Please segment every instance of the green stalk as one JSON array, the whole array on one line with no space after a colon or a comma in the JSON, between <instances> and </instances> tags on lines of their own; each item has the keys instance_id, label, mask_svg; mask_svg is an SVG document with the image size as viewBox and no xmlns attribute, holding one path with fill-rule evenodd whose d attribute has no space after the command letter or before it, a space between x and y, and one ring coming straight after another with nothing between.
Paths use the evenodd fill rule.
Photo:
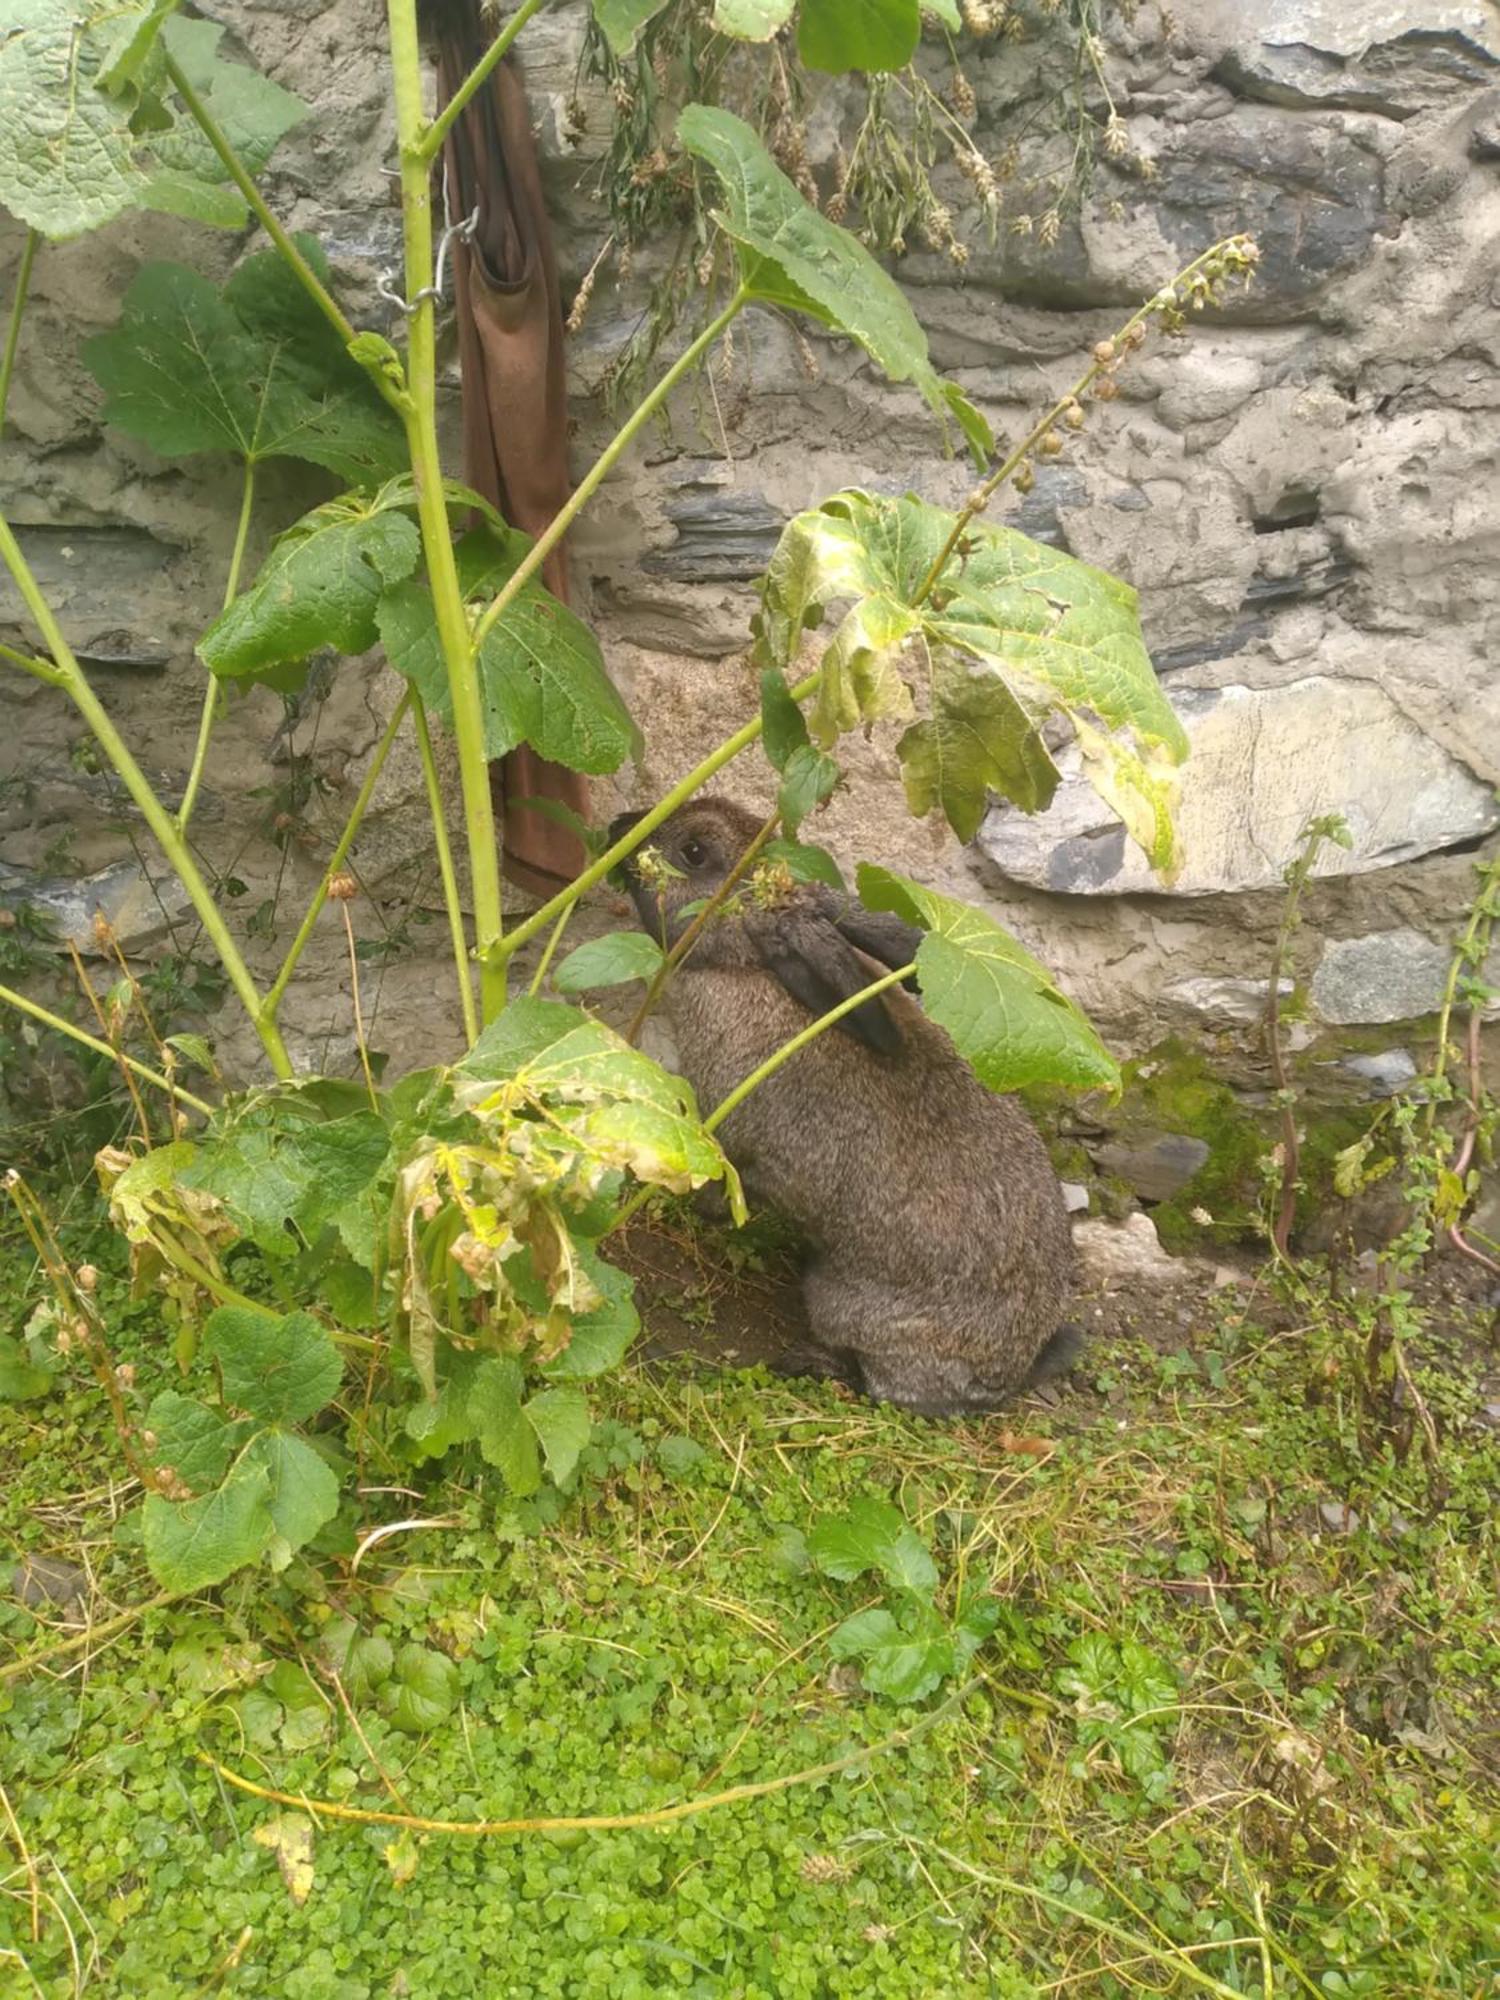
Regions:
<instances>
[{"instance_id":1,"label":"green stalk","mask_svg":"<svg viewBox=\"0 0 1500 2000\"><path fill-rule=\"evenodd\" d=\"M542 953L528 991L530 997L536 997L540 994L551 962L578 905L573 901L562 911Z\"/></svg>"},{"instance_id":2,"label":"green stalk","mask_svg":"<svg viewBox=\"0 0 1500 2000\"><path fill-rule=\"evenodd\" d=\"M222 710L224 697L223 682L210 672L204 699L195 751L186 788L177 815L177 826L185 831L194 806L204 770L212 730ZM244 467L241 507L223 599L222 609L227 610L237 593L239 577L245 552L254 496L255 462L247 457Z\"/></svg>"},{"instance_id":3,"label":"green stalk","mask_svg":"<svg viewBox=\"0 0 1500 2000\"><path fill-rule=\"evenodd\" d=\"M443 111L429 126L417 145L417 156L428 166L435 160L446 136L467 105L503 59L520 29L545 4L547 0L523 0L521 7L506 23L489 48L455 93Z\"/></svg>"},{"instance_id":4,"label":"green stalk","mask_svg":"<svg viewBox=\"0 0 1500 2000\"><path fill-rule=\"evenodd\" d=\"M0 642L0 658L49 685L60 686L65 685L65 679L52 664L35 658Z\"/></svg>"},{"instance_id":5,"label":"green stalk","mask_svg":"<svg viewBox=\"0 0 1500 2000\"><path fill-rule=\"evenodd\" d=\"M434 840L452 942L466 1042L472 1046L480 1031L473 991L471 961L445 817L439 779L423 702L413 695L413 713L433 829Z\"/></svg>"},{"instance_id":6,"label":"green stalk","mask_svg":"<svg viewBox=\"0 0 1500 2000\"><path fill-rule=\"evenodd\" d=\"M602 853L576 880L510 931L498 949L505 960L560 915L562 911L605 878L624 859L637 848L720 769L761 736L763 716L759 713L721 744L633 826L621 839ZM821 675L817 671L790 689L793 700L802 701L817 688Z\"/></svg>"},{"instance_id":7,"label":"green stalk","mask_svg":"<svg viewBox=\"0 0 1500 2000\"><path fill-rule=\"evenodd\" d=\"M7 520L0 514L0 553L59 671L59 682L80 712L131 797L184 888L249 1019L254 1026L277 1077L290 1080L294 1069L272 1015L266 1012L252 976L181 831L156 796L79 665L41 591Z\"/></svg>"},{"instance_id":8,"label":"green stalk","mask_svg":"<svg viewBox=\"0 0 1500 2000\"><path fill-rule=\"evenodd\" d=\"M173 58L167 54L166 69L174 88L258 221L320 311L347 346L356 339L356 331L294 241L270 209L221 127ZM364 363L366 372L385 401L404 416L404 394L399 384L389 379L378 364Z\"/></svg>"},{"instance_id":9,"label":"green stalk","mask_svg":"<svg viewBox=\"0 0 1500 2000\"><path fill-rule=\"evenodd\" d=\"M780 1047L731 1091L703 1122L703 1130L713 1132L748 1095L803 1047L865 1002L910 977L916 969L915 961L884 976L829 1010Z\"/></svg>"},{"instance_id":10,"label":"green stalk","mask_svg":"<svg viewBox=\"0 0 1500 2000\"><path fill-rule=\"evenodd\" d=\"M394 709L373 754L348 819L311 902L263 1005L267 1020L274 1022L292 974L309 940L328 897L330 882L342 869L371 800L379 776L413 695L408 685Z\"/></svg>"},{"instance_id":11,"label":"green stalk","mask_svg":"<svg viewBox=\"0 0 1500 2000\"><path fill-rule=\"evenodd\" d=\"M3 355L0 365L0 430L3 428L14 364L18 349L21 327L28 295L32 269L39 236L34 228L28 229L22 254Z\"/></svg>"},{"instance_id":12,"label":"green stalk","mask_svg":"<svg viewBox=\"0 0 1500 2000\"><path fill-rule=\"evenodd\" d=\"M639 431L750 301L749 289L741 286L728 305L684 351L633 412L521 562L474 627L474 643L476 651L526 584L537 572Z\"/></svg>"},{"instance_id":13,"label":"green stalk","mask_svg":"<svg viewBox=\"0 0 1500 2000\"><path fill-rule=\"evenodd\" d=\"M0 1000L49 1028L124 1066L136 1075L207 1117L212 1116L213 1106L185 1090L177 1083L102 1039L83 1030L35 1001L4 985L0 985Z\"/></svg>"},{"instance_id":14,"label":"green stalk","mask_svg":"<svg viewBox=\"0 0 1500 2000\"><path fill-rule=\"evenodd\" d=\"M436 427L436 378L434 300L425 296L409 315L407 355L408 407L402 412L417 489L419 518L428 577L449 686L467 840L477 950L481 964L481 1010L486 1023L500 1013L505 1001L505 964L496 949L502 936L500 869L475 650L457 574L448 521ZM415 0L387 0L395 105L400 148L407 298L416 300L432 283L431 173L419 150L423 132L422 77Z\"/></svg>"}]
</instances>

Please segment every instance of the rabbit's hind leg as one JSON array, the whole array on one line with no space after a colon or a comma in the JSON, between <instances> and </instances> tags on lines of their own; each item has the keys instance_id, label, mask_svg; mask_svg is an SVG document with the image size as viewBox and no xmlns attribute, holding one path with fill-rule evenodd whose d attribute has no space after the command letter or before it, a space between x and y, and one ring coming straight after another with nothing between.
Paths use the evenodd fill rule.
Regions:
<instances>
[{"instance_id":1,"label":"rabbit's hind leg","mask_svg":"<svg viewBox=\"0 0 1500 2000\"><path fill-rule=\"evenodd\" d=\"M810 1339L790 1347L772 1359L769 1365L774 1374L789 1377L808 1377L838 1381L857 1392L864 1388L859 1358L851 1348L831 1349Z\"/></svg>"}]
</instances>

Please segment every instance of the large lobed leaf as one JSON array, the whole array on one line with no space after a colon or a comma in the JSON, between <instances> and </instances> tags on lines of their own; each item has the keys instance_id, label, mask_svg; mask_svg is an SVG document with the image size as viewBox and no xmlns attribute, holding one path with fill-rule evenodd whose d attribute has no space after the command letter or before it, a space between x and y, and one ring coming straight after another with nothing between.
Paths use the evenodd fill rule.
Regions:
<instances>
[{"instance_id":1,"label":"large lobed leaf","mask_svg":"<svg viewBox=\"0 0 1500 2000\"><path fill-rule=\"evenodd\" d=\"M85 343L84 361L106 392L104 418L168 458L222 449L253 463L283 455L319 464L354 485L377 485L400 471L407 460L401 427L277 253L268 250L248 259L221 291L191 269L168 263L145 265L130 282L117 328ZM314 238L301 237L299 246L319 276L328 277L326 261Z\"/></svg>"},{"instance_id":2,"label":"large lobed leaf","mask_svg":"<svg viewBox=\"0 0 1500 2000\"><path fill-rule=\"evenodd\" d=\"M497 759L524 741L548 759L585 773L610 773L640 751L640 734L606 671L597 639L585 623L534 579L527 584L483 642L477 659L488 757ZM399 582L383 594L378 609L378 629L392 666L411 680L431 713L451 718L450 690L430 592L425 582ZM531 541L518 531L485 527L464 535L454 549L465 602L480 603L492 599L526 554Z\"/></svg>"},{"instance_id":3,"label":"large lobed leaf","mask_svg":"<svg viewBox=\"0 0 1500 2000\"><path fill-rule=\"evenodd\" d=\"M928 588L955 527L955 516L911 496L895 498L850 490L791 520L768 567L757 625L761 653L778 667L794 661L803 635L837 604L848 605L825 651L812 722L823 743L861 723L911 714L912 701L902 664L918 661L929 713L905 732L898 746L909 802L919 814L939 806L961 839L972 838L991 792L1034 812L1050 803L1058 776L1039 729L1049 712L1065 718L1077 735L1090 778L1164 877L1176 864L1173 767L1187 754L1186 735L1158 683L1142 638L1134 590L1100 570L1007 528L976 520Z\"/></svg>"},{"instance_id":4,"label":"large lobed leaf","mask_svg":"<svg viewBox=\"0 0 1500 2000\"><path fill-rule=\"evenodd\" d=\"M1082 1013L1058 990L1047 971L999 926L981 912L880 867L865 864L858 871L859 896L870 909L892 911L926 933L916 955L917 973L926 1012L946 1030L960 1053L990 1089L1006 1093L1032 1084L1055 1083L1077 1088L1117 1087L1119 1070Z\"/></svg>"},{"instance_id":5,"label":"large lobed leaf","mask_svg":"<svg viewBox=\"0 0 1500 2000\"><path fill-rule=\"evenodd\" d=\"M151 0L0 0L0 203L52 241L75 237L136 207L152 207L235 228L248 218L244 201L227 184L222 165L169 93L158 33L216 114L252 173L264 165L281 135L307 114L299 100L249 69L219 62L216 51L224 28L205 22L171 19Z\"/></svg>"},{"instance_id":6,"label":"large lobed leaf","mask_svg":"<svg viewBox=\"0 0 1500 2000\"><path fill-rule=\"evenodd\" d=\"M726 110L697 104L686 107L678 120L681 145L712 168L723 190L725 210L714 218L738 246L742 279L754 297L767 304L800 312L855 339L894 382L911 381L939 416L956 418L978 462L984 464L993 442L985 419L932 367L925 335L901 289L856 239L810 207L743 120Z\"/></svg>"}]
</instances>

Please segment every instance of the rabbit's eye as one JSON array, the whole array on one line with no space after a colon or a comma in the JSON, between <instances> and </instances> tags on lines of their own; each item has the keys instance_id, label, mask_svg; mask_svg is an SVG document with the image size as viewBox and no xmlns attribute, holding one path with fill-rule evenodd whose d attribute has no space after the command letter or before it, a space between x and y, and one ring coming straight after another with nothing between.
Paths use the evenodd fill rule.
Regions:
<instances>
[{"instance_id":1,"label":"rabbit's eye","mask_svg":"<svg viewBox=\"0 0 1500 2000\"><path fill-rule=\"evenodd\" d=\"M693 868L701 866L707 858L707 850L702 840L690 839L684 843L681 850L682 858L688 867Z\"/></svg>"}]
</instances>

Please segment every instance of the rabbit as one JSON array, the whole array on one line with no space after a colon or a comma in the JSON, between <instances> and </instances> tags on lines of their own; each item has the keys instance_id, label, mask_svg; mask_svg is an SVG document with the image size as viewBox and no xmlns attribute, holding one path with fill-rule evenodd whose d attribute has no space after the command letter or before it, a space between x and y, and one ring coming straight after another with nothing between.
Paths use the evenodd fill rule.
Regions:
<instances>
[{"instance_id":1,"label":"rabbit","mask_svg":"<svg viewBox=\"0 0 1500 2000\"><path fill-rule=\"evenodd\" d=\"M983 1411L1071 1367L1083 1342L1076 1327L1059 1325L1071 1279L1072 1241L1062 1193L1041 1139L1015 1099L990 1093L909 991L894 987L849 1013L775 1071L726 1119L718 1134L751 1195L786 1214L811 1244L802 1288L813 1341L782 1360L782 1372L833 1376L869 1397L930 1417ZM769 904L749 892L710 921L665 987L662 1005L685 1074L705 1114L812 1019L914 956L922 934L892 915L873 913L821 884L797 884ZM678 809L622 869L642 926L669 946L722 882L759 828L756 816L726 798L707 796ZM639 859L652 850L676 872L660 875ZM610 826L613 840L640 817L631 813Z\"/></svg>"}]
</instances>

